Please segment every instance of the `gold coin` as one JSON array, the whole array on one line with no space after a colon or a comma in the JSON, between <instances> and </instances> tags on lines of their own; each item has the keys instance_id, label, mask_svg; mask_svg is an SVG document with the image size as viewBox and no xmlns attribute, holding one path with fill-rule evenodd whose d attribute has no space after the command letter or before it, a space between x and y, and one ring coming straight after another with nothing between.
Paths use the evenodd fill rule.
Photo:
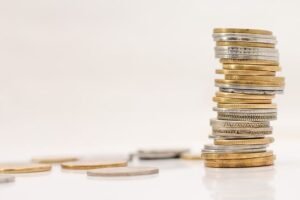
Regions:
<instances>
[{"instance_id":1,"label":"gold coin","mask_svg":"<svg viewBox=\"0 0 300 200\"><path fill-rule=\"evenodd\" d=\"M216 78L215 83L220 84L230 84L247 85L266 86L270 86L270 87L274 86L278 86L279 87L284 86L284 83L277 81L270 82L250 80L229 80L217 79Z\"/></svg>"},{"instance_id":2,"label":"gold coin","mask_svg":"<svg viewBox=\"0 0 300 200\"><path fill-rule=\"evenodd\" d=\"M202 158L201 153L190 153L189 152L181 154L180 158L186 160L202 160Z\"/></svg>"},{"instance_id":3,"label":"gold coin","mask_svg":"<svg viewBox=\"0 0 300 200\"><path fill-rule=\"evenodd\" d=\"M234 70L246 70L263 71L281 71L281 68L277 65L257 65L241 64L223 64L223 69Z\"/></svg>"},{"instance_id":4,"label":"gold coin","mask_svg":"<svg viewBox=\"0 0 300 200\"><path fill-rule=\"evenodd\" d=\"M258 95L246 94L232 93L220 92L216 92L216 96L219 97L231 98L235 99L233 98L240 99L273 99L275 95Z\"/></svg>"},{"instance_id":5,"label":"gold coin","mask_svg":"<svg viewBox=\"0 0 300 200\"><path fill-rule=\"evenodd\" d=\"M246 64L251 65L249 64L254 65L277 65L279 64L278 61L266 60L259 60L249 59L251 60L247 59L235 59L225 58L221 58L220 61L221 63L226 64Z\"/></svg>"},{"instance_id":6,"label":"gold coin","mask_svg":"<svg viewBox=\"0 0 300 200\"><path fill-rule=\"evenodd\" d=\"M235 109L272 109L277 108L277 105L275 104L224 104L218 103L218 108L222 108Z\"/></svg>"},{"instance_id":7,"label":"gold coin","mask_svg":"<svg viewBox=\"0 0 300 200\"><path fill-rule=\"evenodd\" d=\"M266 138L249 139L232 139L228 140L224 139L215 139L214 142L215 145L248 145L265 144L269 144L273 142L274 140L274 138L272 137L264 137Z\"/></svg>"},{"instance_id":8,"label":"gold coin","mask_svg":"<svg viewBox=\"0 0 300 200\"><path fill-rule=\"evenodd\" d=\"M272 82L284 83L284 77L280 77L264 76L254 76L242 75L244 76L236 75L225 75L225 80L244 80L255 81Z\"/></svg>"},{"instance_id":9,"label":"gold coin","mask_svg":"<svg viewBox=\"0 0 300 200\"><path fill-rule=\"evenodd\" d=\"M271 104L272 102L272 100L266 99L237 99L231 98L217 97L213 97L213 101L218 103L231 104L237 103L240 104Z\"/></svg>"},{"instance_id":10,"label":"gold coin","mask_svg":"<svg viewBox=\"0 0 300 200\"><path fill-rule=\"evenodd\" d=\"M0 173L16 174L19 173L26 173L43 172L50 171L51 169L51 165L44 164L26 163L0 163Z\"/></svg>"},{"instance_id":11,"label":"gold coin","mask_svg":"<svg viewBox=\"0 0 300 200\"><path fill-rule=\"evenodd\" d=\"M215 33L238 33L253 34L270 35L272 35L272 32L267 30L257 29L252 29L236 28L216 28L212 31Z\"/></svg>"},{"instance_id":12,"label":"gold coin","mask_svg":"<svg viewBox=\"0 0 300 200\"><path fill-rule=\"evenodd\" d=\"M205 160L205 162L204 162L206 167L210 167L227 168L236 168L251 167L266 166L273 165L275 158L275 156L269 156L267 157L252 158L246 159L242 159L224 160Z\"/></svg>"},{"instance_id":13,"label":"gold coin","mask_svg":"<svg viewBox=\"0 0 300 200\"><path fill-rule=\"evenodd\" d=\"M248 153L204 153L202 154L202 158L206 160L219 160L219 159L223 160L242 159L257 158L264 157L268 157L273 155L273 152L271 151L266 151L266 152Z\"/></svg>"},{"instance_id":14,"label":"gold coin","mask_svg":"<svg viewBox=\"0 0 300 200\"><path fill-rule=\"evenodd\" d=\"M217 69L216 72L217 74L234 75L246 75L263 76L275 76L275 72L267 71L262 71L246 70L233 70L221 69Z\"/></svg>"},{"instance_id":15,"label":"gold coin","mask_svg":"<svg viewBox=\"0 0 300 200\"><path fill-rule=\"evenodd\" d=\"M69 162L63 163L62 162L61 167L65 169L80 170L84 170L100 168L115 167L122 167L127 166L127 161L107 161L109 160L101 161L87 161L89 160L83 161L83 160L81 161Z\"/></svg>"},{"instance_id":16,"label":"gold coin","mask_svg":"<svg viewBox=\"0 0 300 200\"><path fill-rule=\"evenodd\" d=\"M32 159L32 162L39 163L51 164L67 162L76 161L78 160L78 158L70 156L45 156L43 157L37 157Z\"/></svg>"},{"instance_id":17,"label":"gold coin","mask_svg":"<svg viewBox=\"0 0 300 200\"><path fill-rule=\"evenodd\" d=\"M249 42L232 41L231 42L223 41L217 41L216 44L218 46L233 46L248 47L252 47L269 48L274 48L275 46L275 44L265 43Z\"/></svg>"}]
</instances>

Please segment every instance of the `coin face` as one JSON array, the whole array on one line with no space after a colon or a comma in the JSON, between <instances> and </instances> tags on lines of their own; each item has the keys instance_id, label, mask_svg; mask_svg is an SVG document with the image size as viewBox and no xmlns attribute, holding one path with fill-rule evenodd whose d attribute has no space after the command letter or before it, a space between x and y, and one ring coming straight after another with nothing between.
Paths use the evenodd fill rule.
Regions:
<instances>
[{"instance_id":1,"label":"coin face","mask_svg":"<svg viewBox=\"0 0 300 200\"><path fill-rule=\"evenodd\" d=\"M155 167L118 167L114 168L107 168L92 170L88 171L87 174L89 176L112 177L124 177L133 176L150 175L157 174L159 173L159 169Z\"/></svg>"},{"instance_id":2,"label":"coin face","mask_svg":"<svg viewBox=\"0 0 300 200\"><path fill-rule=\"evenodd\" d=\"M16 174L19 173L26 173L43 172L50 171L51 169L51 165L44 164L28 163L0 163L0 173Z\"/></svg>"},{"instance_id":3,"label":"coin face","mask_svg":"<svg viewBox=\"0 0 300 200\"><path fill-rule=\"evenodd\" d=\"M32 158L32 162L38 163L53 164L66 162L77 161L78 159L77 157L71 156L44 156L42 157L38 157Z\"/></svg>"},{"instance_id":4,"label":"coin face","mask_svg":"<svg viewBox=\"0 0 300 200\"><path fill-rule=\"evenodd\" d=\"M15 181L15 177L11 175L0 175L0 184L6 183L10 183Z\"/></svg>"},{"instance_id":5,"label":"coin face","mask_svg":"<svg viewBox=\"0 0 300 200\"><path fill-rule=\"evenodd\" d=\"M123 160L118 161L116 160L108 161L110 160L103 160L105 161L97 160L81 160L83 161L79 161L62 163L61 166L63 169L80 170L85 170L101 168L116 167L123 167L127 166L127 161Z\"/></svg>"}]
</instances>

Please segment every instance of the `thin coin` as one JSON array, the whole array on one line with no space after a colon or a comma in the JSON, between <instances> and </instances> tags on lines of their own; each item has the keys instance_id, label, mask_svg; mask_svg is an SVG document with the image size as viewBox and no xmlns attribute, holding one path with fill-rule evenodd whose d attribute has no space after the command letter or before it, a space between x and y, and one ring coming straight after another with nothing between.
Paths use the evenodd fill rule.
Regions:
<instances>
[{"instance_id":1,"label":"thin coin","mask_svg":"<svg viewBox=\"0 0 300 200\"><path fill-rule=\"evenodd\" d=\"M266 151L266 152L248 153L207 153L207 154L205 153L202 155L203 159L208 160L216 160L220 159L224 160L231 159L229 160L236 159L246 159L253 158L268 157L273 155L273 152L271 151Z\"/></svg>"},{"instance_id":2,"label":"thin coin","mask_svg":"<svg viewBox=\"0 0 300 200\"><path fill-rule=\"evenodd\" d=\"M272 99L276 96L274 95L254 95L242 94L236 93L220 92L216 92L216 96L219 97L231 98L242 99Z\"/></svg>"},{"instance_id":3,"label":"thin coin","mask_svg":"<svg viewBox=\"0 0 300 200\"><path fill-rule=\"evenodd\" d=\"M241 168L258 167L262 167L274 165L274 161L272 160L268 160L266 161L259 162L245 163L241 163L243 162L237 163L222 163L206 162L204 163L205 167L216 168Z\"/></svg>"},{"instance_id":4,"label":"thin coin","mask_svg":"<svg viewBox=\"0 0 300 200\"><path fill-rule=\"evenodd\" d=\"M233 108L240 109L266 109L268 108L273 109L277 108L277 105L275 104L224 104L218 103L218 108L228 108L235 109Z\"/></svg>"},{"instance_id":5,"label":"thin coin","mask_svg":"<svg viewBox=\"0 0 300 200\"><path fill-rule=\"evenodd\" d=\"M200 153L192 153L186 152L188 153L184 153L180 155L180 158L184 160L202 160L202 154Z\"/></svg>"},{"instance_id":6,"label":"thin coin","mask_svg":"<svg viewBox=\"0 0 300 200\"><path fill-rule=\"evenodd\" d=\"M280 81L276 81L268 82L263 81L247 80L230 80L216 79L215 82L217 84L235 84L242 85L246 85L265 86L270 87L275 86L280 87L284 86L284 83Z\"/></svg>"},{"instance_id":7,"label":"thin coin","mask_svg":"<svg viewBox=\"0 0 300 200\"><path fill-rule=\"evenodd\" d=\"M221 69L217 69L216 72L216 74L234 75L245 75L262 76L275 76L276 73L271 71L262 71L246 70L233 70Z\"/></svg>"},{"instance_id":8,"label":"thin coin","mask_svg":"<svg viewBox=\"0 0 300 200\"><path fill-rule=\"evenodd\" d=\"M235 59L223 58L219 60L221 61L220 62L224 64L243 64L260 65L278 65L279 63L278 61L266 60L256 60L250 59L252 60L246 59Z\"/></svg>"},{"instance_id":9,"label":"thin coin","mask_svg":"<svg viewBox=\"0 0 300 200\"><path fill-rule=\"evenodd\" d=\"M246 134L272 134L272 127L260 128L252 128L246 127L248 128L242 127L235 127L231 128L223 127L217 127L213 126L213 134L221 133L226 134L237 134L241 135ZM249 122L248 120L247 122Z\"/></svg>"},{"instance_id":10,"label":"thin coin","mask_svg":"<svg viewBox=\"0 0 300 200\"><path fill-rule=\"evenodd\" d=\"M267 30L257 29L252 29L236 28L215 28L213 31L213 33L238 33L253 34L268 35L272 35L272 32Z\"/></svg>"},{"instance_id":11,"label":"thin coin","mask_svg":"<svg viewBox=\"0 0 300 200\"><path fill-rule=\"evenodd\" d=\"M226 113L243 114L260 114L264 113L262 114L270 113L275 114L277 113L277 109L233 109L219 108L215 107L214 106L213 111L216 111L222 113Z\"/></svg>"},{"instance_id":12,"label":"thin coin","mask_svg":"<svg viewBox=\"0 0 300 200\"><path fill-rule=\"evenodd\" d=\"M0 184L5 183L10 183L15 181L15 177L11 175L0 175Z\"/></svg>"},{"instance_id":13,"label":"thin coin","mask_svg":"<svg viewBox=\"0 0 300 200\"><path fill-rule=\"evenodd\" d=\"M165 159L176 158L180 157L181 154L189 151L189 149L183 148L174 149L176 148L172 149L142 149L138 151L137 156L138 154L139 159Z\"/></svg>"},{"instance_id":14,"label":"thin coin","mask_svg":"<svg viewBox=\"0 0 300 200\"><path fill-rule=\"evenodd\" d=\"M77 161L78 159L77 157L69 156L44 156L42 157L36 157L32 159L32 162L39 163L51 164L67 162Z\"/></svg>"},{"instance_id":15,"label":"thin coin","mask_svg":"<svg viewBox=\"0 0 300 200\"><path fill-rule=\"evenodd\" d=\"M223 59L224 58L231 59L252 60L264 60L277 61L278 63L279 57L276 55L277 56L273 55L251 55L235 54L221 54L215 53L215 58Z\"/></svg>"},{"instance_id":16,"label":"thin coin","mask_svg":"<svg viewBox=\"0 0 300 200\"><path fill-rule=\"evenodd\" d=\"M281 71L281 68L277 65L254 65L238 64L223 64L223 69L234 70L246 70L263 71Z\"/></svg>"},{"instance_id":17,"label":"thin coin","mask_svg":"<svg viewBox=\"0 0 300 200\"><path fill-rule=\"evenodd\" d=\"M217 97L213 97L213 101L218 103L231 104L237 103L239 104L243 104L247 103L252 104L268 104L272 103L272 100L268 99L239 99L231 98Z\"/></svg>"},{"instance_id":18,"label":"thin coin","mask_svg":"<svg viewBox=\"0 0 300 200\"><path fill-rule=\"evenodd\" d=\"M159 173L159 169L155 167L118 167L114 168L105 168L93 170L88 171L87 174L89 176L112 177L124 177L133 176L150 175L157 174Z\"/></svg>"},{"instance_id":19,"label":"thin coin","mask_svg":"<svg viewBox=\"0 0 300 200\"><path fill-rule=\"evenodd\" d=\"M272 82L284 83L284 77L280 77L264 76L256 76L242 75L244 76L236 75L225 75L225 80L244 80L255 81Z\"/></svg>"},{"instance_id":20,"label":"thin coin","mask_svg":"<svg viewBox=\"0 0 300 200\"><path fill-rule=\"evenodd\" d=\"M106 160L102 161L92 161L84 160L86 161L81 160L83 161L79 161L62 163L61 166L63 169L80 170L85 170L101 168L116 167L122 167L127 166L127 161L123 160L118 161L116 160L110 161Z\"/></svg>"},{"instance_id":21,"label":"thin coin","mask_svg":"<svg viewBox=\"0 0 300 200\"><path fill-rule=\"evenodd\" d=\"M232 140L216 139L214 140L214 144L217 145L242 145L247 144L245 145L252 144L269 144L275 141L273 137L264 137L266 138L252 139L238 139Z\"/></svg>"},{"instance_id":22,"label":"thin coin","mask_svg":"<svg viewBox=\"0 0 300 200\"><path fill-rule=\"evenodd\" d=\"M217 41L216 44L218 46L233 46L248 47L252 47L269 48L275 48L275 44L267 43L248 42L240 41Z\"/></svg>"},{"instance_id":23,"label":"thin coin","mask_svg":"<svg viewBox=\"0 0 300 200\"><path fill-rule=\"evenodd\" d=\"M217 118L220 120L224 120L241 121L269 121L276 120L277 118L277 113L245 113L247 114L241 113L230 113L220 112L219 114L218 112Z\"/></svg>"},{"instance_id":24,"label":"thin coin","mask_svg":"<svg viewBox=\"0 0 300 200\"><path fill-rule=\"evenodd\" d=\"M252 149L258 149L265 148L268 146L266 145L232 145L230 146L226 145L222 145L206 144L208 145L204 145L204 149L207 150L234 150L239 151L237 150Z\"/></svg>"},{"instance_id":25,"label":"thin coin","mask_svg":"<svg viewBox=\"0 0 300 200\"><path fill-rule=\"evenodd\" d=\"M0 173L16 174L19 173L26 173L43 172L50 171L51 169L51 165L44 164L28 163L0 163Z\"/></svg>"},{"instance_id":26,"label":"thin coin","mask_svg":"<svg viewBox=\"0 0 300 200\"><path fill-rule=\"evenodd\" d=\"M243 149L237 150L227 149L229 150L225 149L221 149L219 150L213 149L204 149L203 148L202 153L251 153L262 152L266 152L266 148L257 148L253 149Z\"/></svg>"},{"instance_id":27,"label":"thin coin","mask_svg":"<svg viewBox=\"0 0 300 200\"><path fill-rule=\"evenodd\" d=\"M210 121L210 125L214 127L231 128L265 128L270 128L270 122L253 122L235 121L231 121L223 120L211 119Z\"/></svg>"},{"instance_id":28,"label":"thin coin","mask_svg":"<svg viewBox=\"0 0 300 200\"><path fill-rule=\"evenodd\" d=\"M280 90L277 88L276 90L272 90L268 89L269 90L258 89L254 90L253 88L251 89L232 88L231 88L228 86L223 84L223 89L221 86L220 91L223 92L230 93L234 93L250 95L269 95L282 94L284 89Z\"/></svg>"}]
</instances>

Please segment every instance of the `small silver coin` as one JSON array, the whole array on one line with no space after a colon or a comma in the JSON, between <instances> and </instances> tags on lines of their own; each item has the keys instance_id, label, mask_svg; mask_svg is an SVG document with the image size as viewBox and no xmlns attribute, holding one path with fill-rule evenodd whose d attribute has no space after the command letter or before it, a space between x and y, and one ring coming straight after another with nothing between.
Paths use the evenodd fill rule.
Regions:
<instances>
[{"instance_id":1,"label":"small silver coin","mask_svg":"<svg viewBox=\"0 0 300 200\"><path fill-rule=\"evenodd\" d=\"M231 84L222 84L216 83L215 86L218 87L222 88L239 89L248 90L252 90L269 91L267 90L276 91L283 91L284 89L284 87L276 87L278 86L271 87L267 86L253 85L249 86L251 85L247 85Z\"/></svg>"},{"instance_id":2,"label":"small silver coin","mask_svg":"<svg viewBox=\"0 0 300 200\"><path fill-rule=\"evenodd\" d=\"M92 170L88 171L87 174L89 176L112 177L124 177L133 176L150 175L157 174L159 173L159 169L154 167L118 167L114 168L107 168Z\"/></svg>"},{"instance_id":3,"label":"small silver coin","mask_svg":"<svg viewBox=\"0 0 300 200\"><path fill-rule=\"evenodd\" d=\"M276 57L270 56L258 56L242 55L223 55L225 54L221 55L215 54L215 57L221 59L231 59L248 60L262 60L275 61L279 61L279 59L277 55Z\"/></svg>"},{"instance_id":4,"label":"small silver coin","mask_svg":"<svg viewBox=\"0 0 300 200\"><path fill-rule=\"evenodd\" d=\"M215 46L215 51L218 52L233 52L250 53L276 53L274 54L278 53L278 50L273 48L266 48L254 47L250 47L232 46L217 46L216 48Z\"/></svg>"},{"instance_id":5,"label":"small silver coin","mask_svg":"<svg viewBox=\"0 0 300 200\"><path fill-rule=\"evenodd\" d=\"M0 184L3 183L10 183L15 181L15 177L11 175L0 175Z\"/></svg>"},{"instance_id":6,"label":"small silver coin","mask_svg":"<svg viewBox=\"0 0 300 200\"><path fill-rule=\"evenodd\" d=\"M202 153L249 153L264 152L266 151L266 148L258 148L254 149L248 149L232 150L218 150L208 149L204 149L203 148Z\"/></svg>"},{"instance_id":7,"label":"small silver coin","mask_svg":"<svg viewBox=\"0 0 300 200\"><path fill-rule=\"evenodd\" d=\"M217 127L213 127L213 133L220 133L237 134L271 134L272 132L272 127L262 128L233 128Z\"/></svg>"},{"instance_id":8,"label":"small silver coin","mask_svg":"<svg viewBox=\"0 0 300 200\"><path fill-rule=\"evenodd\" d=\"M185 148L183 149L142 149L137 152L137 157L138 155L139 159L166 159L175 158L179 158L181 154L189 151L189 149L185 149Z\"/></svg>"},{"instance_id":9,"label":"small silver coin","mask_svg":"<svg viewBox=\"0 0 300 200\"><path fill-rule=\"evenodd\" d=\"M204 145L204 149L207 150L234 150L239 151L237 150L252 149L259 149L266 148L269 146L267 145L255 145L257 144L253 145L221 145L207 144L209 145Z\"/></svg>"},{"instance_id":10,"label":"small silver coin","mask_svg":"<svg viewBox=\"0 0 300 200\"><path fill-rule=\"evenodd\" d=\"M234 109L222 108L215 107L214 106L213 111L219 112L232 113L277 113L277 109Z\"/></svg>"},{"instance_id":11,"label":"small silver coin","mask_svg":"<svg viewBox=\"0 0 300 200\"><path fill-rule=\"evenodd\" d=\"M283 90L262 90L246 89L230 88L222 88L222 87L218 89L222 92L234 93L245 94L251 94L264 95L262 94L270 95L279 94L283 94Z\"/></svg>"},{"instance_id":12,"label":"small silver coin","mask_svg":"<svg viewBox=\"0 0 300 200\"><path fill-rule=\"evenodd\" d=\"M253 34L232 33L214 33L213 35L214 41L226 41L230 42L234 41L241 42L252 42L259 43L276 44L277 42L276 37L274 36L269 35Z\"/></svg>"},{"instance_id":13,"label":"small silver coin","mask_svg":"<svg viewBox=\"0 0 300 200\"><path fill-rule=\"evenodd\" d=\"M210 121L210 125L213 127L231 128L269 128L270 126L270 122L267 121L263 122L256 122L238 121L231 121L225 120L211 119Z\"/></svg>"},{"instance_id":14,"label":"small silver coin","mask_svg":"<svg viewBox=\"0 0 300 200\"><path fill-rule=\"evenodd\" d=\"M224 112L218 112L217 118L220 120L224 120L239 121L257 121L255 122L262 121L269 121L276 120L277 118L277 113L236 113L228 112L230 113Z\"/></svg>"}]
</instances>

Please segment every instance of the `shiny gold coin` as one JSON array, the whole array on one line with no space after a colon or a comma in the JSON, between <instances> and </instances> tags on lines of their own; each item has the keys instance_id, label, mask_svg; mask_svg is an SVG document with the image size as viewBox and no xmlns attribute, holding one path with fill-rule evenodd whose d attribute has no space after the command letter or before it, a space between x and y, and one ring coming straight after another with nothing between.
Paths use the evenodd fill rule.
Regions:
<instances>
[{"instance_id":1,"label":"shiny gold coin","mask_svg":"<svg viewBox=\"0 0 300 200\"><path fill-rule=\"evenodd\" d=\"M236 64L223 64L223 69L234 70L246 70L263 71L281 71L281 68L277 65L258 65Z\"/></svg>"},{"instance_id":2,"label":"shiny gold coin","mask_svg":"<svg viewBox=\"0 0 300 200\"><path fill-rule=\"evenodd\" d=\"M114 167L122 167L127 166L127 161L107 161L109 160L101 161L91 161L85 160L87 161L81 160L83 161L70 162L62 163L61 166L63 169L80 170L85 170L101 168Z\"/></svg>"},{"instance_id":3,"label":"shiny gold coin","mask_svg":"<svg viewBox=\"0 0 300 200\"><path fill-rule=\"evenodd\" d=\"M273 165L275 158L275 156L269 156L267 157L262 157L245 159L241 159L223 160L205 160L205 162L204 162L206 167L210 167L229 168L236 168L251 167L266 166Z\"/></svg>"},{"instance_id":4,"label":"shiny gold coin","mask_svg":"<svg viewBox=\"0 0 300 200\"><path fill-rule=\"evenodd\" d=\"M284 83L277 81L269 82L261 81L241 80L229 80L217 79L216 78L215 83L220 84L233 84L244 85L248 85L253 86L251 85L260 86L267 86L265 87L271 86L269 87L275 86L279 87L284 86Z\"/></svg>"},{"instance_id":5,"label":"shiny gold coin","mask_svg":"<svg viewBox=\"0 0 300 200\"><path fill-rule=\"evenodd\" d=\"M218 103L229 104L236 104L234 103L241 104L271 104L272 102L272 100L266 99L237 99L231 98L217 97L213 97L213 101Z\"/></svg>"},{"instance_id":6,"label":"shiny gold coin","mask_svg":"<svg viewBox=\"0 0 300 200\"><path fill-rule=\"evenodd\" d=\"M45 156L43 157L37 157L32 159L32 162L39 163L51 164L67 162L76 161L78 160L78 158L70 156Z\"/></svg>"},{"instance_id":7,"label":"shiny gold coin","mask_svg":"<svg viewBox=\"0 0 300 200\"><path fill-rule=\"evenodd\" d=\"M226 64L246 64L251 65L249 64L254 65L279 65L279 62L278 61L266 60L257 60L249 59L251 60L247 59L233 59L225 58L221 58L220 61L221 63Z\"/></svg>"},{"instance_id":8,"label":"shiny gold coin","mask_svg":"<svg viewBox=\"0 0 300 200\"><path fill-rule=\"evenodd\" d=\"M245 75L262 76L275 76L276 73L275 72L267 71L262 71L246 70L233 70L221 69L217 69L216 72L217 74L234 75Z\"/></svg>"},{"instance_id":9,"label":"shiny gold coin","mask_svg":"<svg viewBox=\"0 0 300 200\"><path fill-rule=\"evenodd\" d=\"M225 41L217 41L216 44L216 46L232 46L247 47L251 47L268 48L274 48L275 46L275 44L265 43L248 42L233 41L229 42Z\"/></svg>"},{"instance_id":10,"label":"shiny gold coin","mask_svg":"<svg viewBox=\"0 0 300 200\"><path fill-rule=\"evenodd\" d=\"M50 171L51 169L51 165L44 164L26 163L0 163L0 173L16 174L19 173L28 173L43 172Z\"/></svg>"},{"instance_id":11,"label":"shiny gold coin","mask_svg":"<svg viewBox=\"0 0 300 200\"><path fill-rule=\"evenodd\" d=\"M267 30L257 29L252 29L236 28L215 28L213 31L213 33L238 33L253 34L270 35L272 35L272 32Z\"/></svg>"},{"instance_id":12,"label":"shiny gold coin","mask_svg":"<svg viewBox=\"0 0 300 200\"><path fill-rule=\"evenodd\" d=\"M244 159L255 158L268 157L273 156L273 152L271 151L265 151L267 152L249 153L204 153L202 154L202 158L206 160L223 160Z\"/></svg>"},{"instance_id":13,"label":"shiny gold coin","mask_svg":"<svg viewBox=\"0 0 300 200\"><path fill-rule=\"evenodd\" d=\"M202 156L201 153L190 153L189 152L181 154L180 158L186 160L202 160Z\"/></svg>"},{"instance_id":14,"label":"shiny gold coin","mask_svg":"<svg viewBox=\"0 0 300 200\"><path fill-rule=\"evenodd\" d=\"M266 138L249 139L232 139L228 140L224 139L215 139L214 142L215 145L253 145L260 144L264 145L265 144L269 144L273 142L274 142L274 138L270 137L264 137Z\"/></svg>"},{"instance_id":15,"label":"shiny gold coin","mask_svg":"<svg viewBox=\"0 0 300 200\"><path fill-rule=\"evenodd\" d=\"M284 77L280 77L264 76L254 76L242 75L244 76L236 75L225 75L225 80L241 80L256 81L269 82L284 83Z\"/></svg>"},{"instance_id":16,"label":"shiny gold coin","mask_svg":"<svg viewBox=\"0 0 300 200\"><path fill-rule=\"evenodd\" d=\"M276 96L274 95L256 95L246 94L232 93L220 92L216 92L216 96L219 97L238 99L272 99Z\"/></svg>"},{"instance_id":17,"label":"shiny gold coin","mask_svg":"<svg viewBox=\"0 0 300 200\"><path fill-rule=\"evenodd\" d=\"M277 108L277 105L275 104L224 104L218 103L218 108L222 108L235 109L272 109Z\"/></svg>"}]
</instances>

